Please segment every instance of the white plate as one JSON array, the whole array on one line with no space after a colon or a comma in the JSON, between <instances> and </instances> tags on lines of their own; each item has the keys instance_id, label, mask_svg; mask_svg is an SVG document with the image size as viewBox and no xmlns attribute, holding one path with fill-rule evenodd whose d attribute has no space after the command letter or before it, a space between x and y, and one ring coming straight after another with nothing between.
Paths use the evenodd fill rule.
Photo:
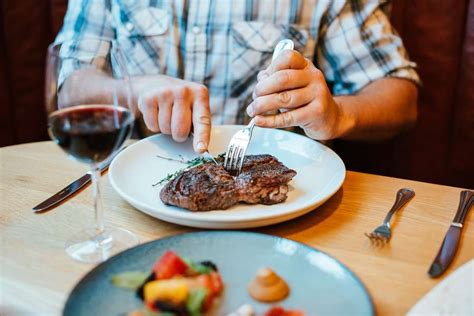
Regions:
<instances>
[{"instance_id":1,"label":"white plate","mask_svg":"<svg viewBox=\"0 0 474 316\"><path fill-rule=\"evenodd\" d=\"M274 224L300 216L318 207L333 195L341 186L345 177L345 166L337 154L322 144L303 136L294 133L273 129L264 129L256 127L247 154L272 154L287 166L298 172L289 185L288 199L283 203L272 205L254 205L238 204L227 210L203 212L193 212L176 207L164 205L161 201L159 195L162 186L151 185L186 165L160 158L156 155L178 158L181 154L186 160L196 156L192 149L192 140L183 143L176 143L168 135L155 135L137 142L121 152L112 162L109 169L109 177L111 184L118 194L137 209L162 220L182 225L202 228L223 229L249 228ZM213 126L209 150L211 154L216 155L224 152L231 137L241 126Z\"/></svg>"}]
</instances>

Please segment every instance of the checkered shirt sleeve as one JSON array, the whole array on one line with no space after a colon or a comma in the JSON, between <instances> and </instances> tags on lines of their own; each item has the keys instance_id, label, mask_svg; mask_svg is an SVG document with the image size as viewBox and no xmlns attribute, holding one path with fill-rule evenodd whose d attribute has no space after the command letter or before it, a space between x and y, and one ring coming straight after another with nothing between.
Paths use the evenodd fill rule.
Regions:
<instances>
[{"instance_id":1,"label":"checkered shirt sleeve","mask_svg":"<svg viewBox=\"0 0 474 316\"><path fill-rule=\"evenodd\" d=\"M392 77L403 78L419 84L420 80L415 70L416 64L410 61L401 39L391 25L389 19L379 1L334 1L326 17L326 24L322 25L322 30L320 34L316 54L316 64L323 72L329 85L335 95L353 94L375 80L385 77Z\"/></svg>"}]
</instances>

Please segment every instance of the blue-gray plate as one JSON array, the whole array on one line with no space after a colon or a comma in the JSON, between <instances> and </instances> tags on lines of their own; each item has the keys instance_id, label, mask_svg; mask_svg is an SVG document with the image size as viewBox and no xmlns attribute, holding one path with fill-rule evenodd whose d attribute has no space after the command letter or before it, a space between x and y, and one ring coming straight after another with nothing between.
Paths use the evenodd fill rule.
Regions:
<instances>
[{"instance_id":1,"label":"blue-gray plate","mask_svg":"<svg viewBox=\"0 0 474 316\"><path fill-rule=\"evenodd\" d=\"M210 231L183 234L146 243L127 250L109 259L92 270L75 286L66 303L63 315L125 315L131 311L143 308L142 302L132 292L115 287L111 282L112 276L118 273L138 270L146 272L150 271L155 261L169 248L180 255L195 260L210 260L216 263L223 278L225 287L223 295L208 315L226 315L244 304L251 304L260 316L270 305L257 302L251 298L247 291L247 285L261 267L270 267L288 282L291 290L289 297L277 304L284 307L304 310L307 315L374 315L374 308L368 292L357 276L339 261L324 253L297 242L282 238L258 233L233 231Z\"/></svg>"}]
</instances>

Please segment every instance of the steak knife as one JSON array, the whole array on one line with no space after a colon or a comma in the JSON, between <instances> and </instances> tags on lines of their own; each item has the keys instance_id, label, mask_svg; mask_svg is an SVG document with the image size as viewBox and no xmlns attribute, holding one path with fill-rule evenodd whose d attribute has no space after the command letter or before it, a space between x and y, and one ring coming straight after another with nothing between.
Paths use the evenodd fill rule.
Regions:
<instances>
[{"instance_id":1,"label":"steak knife","mask_svg":"<svg viewBox=\"0 0 474 316\"><path fill-rule=\"evenodd\" d=\"M90 183L91 177L89 173L87 173L81 177L68 185L64 188L52 196L47 199L31 209L36 213L40 213L45 211L51 209L59 204L67 198L71 196ZM111 162L116 155L126 148L126 146L117 152L113 158L108 160L101 166L100 171L102 173L107 170Z\"/></svg>"},{"instance_id":2,"label":"steak knife","mask_svg":"<svg viewBox=\"0 0 474 316\"><path fill-rule=\"evenodd\" d=\"M474 191L465 190L460 193L460 202L455 216L450 226L436 257L433 262L428 272L431 278L435 278L440 276L446 271L453 259L457 250L463 226L466 216L474 202Z\"/></svg>"}]
</instances>

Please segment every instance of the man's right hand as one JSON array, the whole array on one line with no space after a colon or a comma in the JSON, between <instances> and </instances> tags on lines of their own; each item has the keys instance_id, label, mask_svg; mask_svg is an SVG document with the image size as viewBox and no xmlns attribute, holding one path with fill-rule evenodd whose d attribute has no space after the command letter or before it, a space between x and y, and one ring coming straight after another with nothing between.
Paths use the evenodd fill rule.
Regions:
<instances>
[{"instance_id":1,"label":"man's right hand","mask_svg":"<svg viewBox=\"0 0 474 316\"><path fill-rule=\"evenodd\" d=\"M150 131L171 135L175 141L182 142L186 140L193 126L194 139L193 144L195 152L201 153L207 150L210 138L211 124L211 116L209 104L209 96L207 88L203 85L162 75L155 75L151 76L146 76L132 77L132 83L138 106L143 115L145 124Z\"/></svg>"}]
</instances>

